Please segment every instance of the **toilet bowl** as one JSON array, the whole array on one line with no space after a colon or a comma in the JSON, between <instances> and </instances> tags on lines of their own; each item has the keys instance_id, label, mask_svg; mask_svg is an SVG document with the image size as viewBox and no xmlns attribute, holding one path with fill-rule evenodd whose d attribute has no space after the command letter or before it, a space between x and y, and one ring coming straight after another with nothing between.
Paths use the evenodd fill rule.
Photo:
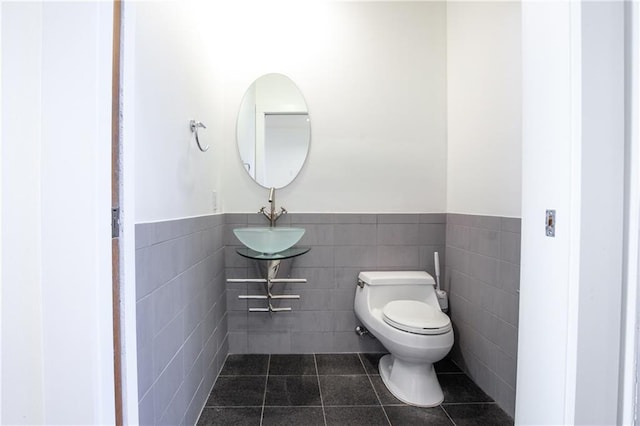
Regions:
<instances>
[{"instance_id":1,"label":"toilet bowl","mask_svg":"<svg viewBox=\"0 0 640 426\"><path fill-rule=\"evenodd\" d=\"M435 282L432 276L423 271L372 271L359 273L354 304L355 314L372 335L376 337L390 353L382 357L379 364L380 375L385 385L394 396L405 403L417 406L428 407L439 405L443 401L444 397L434 369L433 364L445 357L453 345L454 335L449 317L441 311L435 291Z\"/></svg>"}]
</instances>

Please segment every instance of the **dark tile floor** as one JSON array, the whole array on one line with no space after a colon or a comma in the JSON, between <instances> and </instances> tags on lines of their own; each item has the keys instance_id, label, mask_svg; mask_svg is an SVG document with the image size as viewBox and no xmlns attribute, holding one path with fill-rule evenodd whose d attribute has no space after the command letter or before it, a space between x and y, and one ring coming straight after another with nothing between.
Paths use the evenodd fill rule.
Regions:
<instances>
[{"instance_id":1,"label":"dark tile floor","mask_svg":"<svg viewBox=\"0 0 640 426\"><path fill-rule=\"evenodd\" d=\"M513 420L502 410L451 361L444 360L436 364L436 371L445 396L444 402L439 406L431 408L420 408L407 405L396 399L385 387L379 375L378 361L382 354L308 354L304 355L229 355L209 397L197 425L368 425L513 425Z\"/></svg>"}]
</instances>

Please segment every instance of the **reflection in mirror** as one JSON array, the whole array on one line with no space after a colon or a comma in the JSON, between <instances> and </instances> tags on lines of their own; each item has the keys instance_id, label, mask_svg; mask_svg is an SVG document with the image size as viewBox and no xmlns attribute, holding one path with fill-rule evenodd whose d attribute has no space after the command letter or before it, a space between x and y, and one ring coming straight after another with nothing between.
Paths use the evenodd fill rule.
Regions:
<instances>
[{"instance_id":1,"label":"reflection in mirror","mask_svg":"<svg viewBox=\"0 0 640 426\"><path fill-rule=\"evenodd\" d=\"M257 183L265 187L282 188L293 181L303 166L309 149L310 137L310 120L306 104L302 95L293 81L281 74L267 74L257 79L249 88L243 98L237 120L237 138L239 153L245 170Z\"/></svg>"}]
</instances>

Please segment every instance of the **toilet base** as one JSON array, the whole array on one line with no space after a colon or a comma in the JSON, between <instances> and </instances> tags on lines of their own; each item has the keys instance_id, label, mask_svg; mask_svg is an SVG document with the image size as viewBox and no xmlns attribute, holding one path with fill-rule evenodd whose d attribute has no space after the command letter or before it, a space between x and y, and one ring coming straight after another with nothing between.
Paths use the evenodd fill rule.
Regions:
<instances>
[{"instance_id":1,"label":"toilet base","mask_svg":"<svg viewBox=\"0 0 640 426\"><path fill-rule=\"evenodd\" d=\"M429 363L420 363L418 364L401 360L389 353L381 358L379 364L379 371L384 384L393 395L401 401L411 405L422 407L431 407L439 405L443 402L444 396L438 381L433 364Z\"/></svg>"}]
</instances>

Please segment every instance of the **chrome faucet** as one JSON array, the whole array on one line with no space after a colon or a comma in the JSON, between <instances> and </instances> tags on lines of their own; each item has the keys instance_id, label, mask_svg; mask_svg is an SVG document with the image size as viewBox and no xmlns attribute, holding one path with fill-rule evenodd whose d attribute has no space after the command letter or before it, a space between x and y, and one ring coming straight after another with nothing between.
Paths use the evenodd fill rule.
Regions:
<instances>
[{"instance_id":1,"label":"chrome faucet","mask_svg":"<svg viewBox=\"0 0 640 426\"><path fill-rule=\"evenodd\" d=\"M270 204L270 211L268 214L266 211L266 207L262 207L258 213L262 213L270 222L270 227L276 227L276 222L282 215L287 213L287 210L282 206L280 212L276 213L276 206L275 193L276 189L274 187L270 187L268 201Z\"/></svg>"}]
</instances>

